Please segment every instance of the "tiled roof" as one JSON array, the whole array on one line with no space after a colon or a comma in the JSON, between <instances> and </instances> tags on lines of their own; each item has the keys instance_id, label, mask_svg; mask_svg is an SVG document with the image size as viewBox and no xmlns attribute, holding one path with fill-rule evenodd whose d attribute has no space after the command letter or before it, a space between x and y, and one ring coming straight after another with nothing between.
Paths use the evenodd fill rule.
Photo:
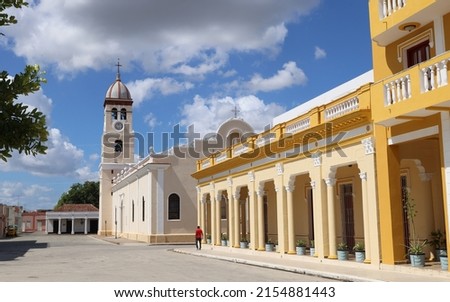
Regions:
<instances>
[{"instance_id":1,"label":"tiled roof","mask_svg":"<svg viewBox=\"0 0 450 302\"><path fill-rule=\"evenodd\" d=\"M65 204L54 210L56 212L98 212L99 210L94 205L90 204Z\"/></svg>"}]
</instances>

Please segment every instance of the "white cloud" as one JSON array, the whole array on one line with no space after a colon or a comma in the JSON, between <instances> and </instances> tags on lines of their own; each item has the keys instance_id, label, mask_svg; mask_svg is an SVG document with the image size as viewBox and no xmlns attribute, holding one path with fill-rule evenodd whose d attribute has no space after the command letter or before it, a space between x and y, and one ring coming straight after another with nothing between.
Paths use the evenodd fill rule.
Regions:
<instances>
[{"instance_id":1,"label":"white cloud","mask_svg":"<svg viewBox=\"0 0 450 302\"><path fill-rule=\"evenodd\" d=\"M53 207L53 201L46 195L54 190L46 186L39 185L35 184L30 185L20 182L4 181L0 183L0 203L11 205L20 205L25 206L26 209L31 208L49 208Z\"/></svg>"},{"instance_id":2,"label":"white cloud","mask_svg":"<svg viewBox=\"0 0 450 302\"><path fill-rule=\"evenodd\" d=\"M294 21L300 16L309 13L321 0L278 0L262 1L258 0L198 1L178 1L176 5L169 1L159 1L137 0L132 1L108 0L106 6L104 1L69 0L41 0L35 2L29 7L14 13L21 19L18 24L3 30L11 40L15 54L24 57L30 62L54 66L63 73L71 73L88 69L100 69L113 63L117 57L123 58L123 63L127 65L127 60L136 62L150 72L160 71L195 75L199 75L214 71L224 66L228 59L228 53L233 52L264 51L277 52L287 33L286 23Z\"/></svg>"},{"instance_id":3,"label":"white cloud","mask_svg":"<svg viewBox=\"0 0 450 302\"><path fill-rule=\"evenodd\" d=\"M48 147L46 154L34 156L29 155L14 153L12 157L6 162L0 162L0 171L24 171L35 175L44 176L65 176L74 177L81 180L85 180L87 178L92 179L93 173L88 172L89 168L86 167L83 160L84 152L72 144L70 142L67 138L62 135L59 129L51 128L49 131L48 141L45 143Z\"/></svg>"},{"instance_id":4,"label":"white cloud","mask_svg":"<svg viewBox=\"0 0 450 302\"><path fill-rule=\"evenodd\" d=\"M317 46L315 48L315 59L321 59L326 57L327 55L326 51L323 49Z\"/></svg>"},{"instance_id":5,"label":"white cloud","mask_svg":"<svg viewBox=\"0 0 450 302\"><path fill-rule=\"evenodd\" d=\"M286 109L274 103L264 103L264 101L253 95L249 95L237 98L228 97L220 98L212 98L206 99L199 96L195 97L192 103L184 105L182 112L182 120L180 124L183 126L193 125L196 132L201 134L202 138L206 134L216 132L219 126L224 122L234 116L233 110L236 106L239 111L238 116L247 122L258 132L262 131L264 127L270 124L273 117L279 115Z\"/></svg>"},{"instance_id":6,"label":"white cloud","mask_svg":"<svg viewBox=\"0 0 450 302\"><path fill-rule=\"evenodd\" d=\"M158 121L156 117L153 113L149 113L144 117L144 121L150 128L150 130L154 129L158 124Z\"/></svg>"},{"instance_id":7,"label":"white cloud","mask_svg":"<svg viewBox=\"0 0 450 302\"><path fill-rule=\"evenodd\" d=\"M265 92L283 89L289 87L296 85L302 85L306 83L307 79L305 74L302 69L298 68L295 62L290 61L290 62L284 64L283 69L279 70L276 74L271 77L267 78L263 78L261 75L257 74L254 75L251 80L244 84L244 87L247 87L250 91L255 92L261 91Z\"/></svg>"},{"instance_id":8,"label":"white cloud","mask_svg":"<svg viewBox=\"0 0 450 302\"><path fill-rule=\"evenodd\" d=\"M191 89L194 85L189 82L179 82L173 79L169 78L149 78L142 80L138 80L131 82L127 83L126 85L132 94L133 101L135 106L137 106L145 100L151 99L155 93L159 93L163 95L167 95L174 94Z\"/></svg>"}]
</instances>

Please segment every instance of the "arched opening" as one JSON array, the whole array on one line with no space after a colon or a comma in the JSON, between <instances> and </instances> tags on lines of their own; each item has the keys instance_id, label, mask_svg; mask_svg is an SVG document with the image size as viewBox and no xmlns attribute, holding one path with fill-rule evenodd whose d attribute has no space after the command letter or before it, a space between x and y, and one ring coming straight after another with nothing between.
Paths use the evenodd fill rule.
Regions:
<instances>
[{"instance_id":1,"label":"arched opening","mask_svg":"<svg viewBox=\"0 0 450 302\"><path fill-rule=\"evenodd\" d=\"M117 120L118 116L118 112L117 108L112 108L111 112L111 116L113 120Z\"/></svg>"},{"instance_id":2,"label":"arched opening","mask_svg":"<svg viewBox=\"0 0 450 302\"><path fill-rule=\"evenodd\" d=\"M120 112L120 120L126 120L127 118L127 112L125 108L122 108Z\"/></svg>"},{"instance_id":3,"label":"arched opening","mask_svg":"<svg viewBox=\"0 0 450 302\"><path fill-rule=\"evenodd\" d=\"M168 219L171 220L179 220L180 218L180 196L174 193L170 195L168 199Z\"/></svg>"}]
</instances>

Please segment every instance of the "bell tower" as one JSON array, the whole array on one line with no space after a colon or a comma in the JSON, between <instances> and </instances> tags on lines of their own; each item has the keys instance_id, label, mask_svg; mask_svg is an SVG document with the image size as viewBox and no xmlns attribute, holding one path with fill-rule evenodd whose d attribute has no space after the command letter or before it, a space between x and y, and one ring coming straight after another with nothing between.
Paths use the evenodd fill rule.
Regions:
<instances>
[{"instance_id":1,"label":"bell tower","mask_svg":"<svg viewBox=\"0 0 450 302\"><path fill-rule=\"evenodd\" d=\"M98 234L106 236L114 234L115 225L117 224L117 217L115 217L115 210L112 206L112 195L113 179L121 170L134 162L134 134L132 126L132 100L131 95L127 87L121 82L120 71L121 66L118 61L117 66L117 73L115 82L111 84L106 93L104 104L104 116L101 151L100 176L99 219Z\"/></svg>"}]
</instances>

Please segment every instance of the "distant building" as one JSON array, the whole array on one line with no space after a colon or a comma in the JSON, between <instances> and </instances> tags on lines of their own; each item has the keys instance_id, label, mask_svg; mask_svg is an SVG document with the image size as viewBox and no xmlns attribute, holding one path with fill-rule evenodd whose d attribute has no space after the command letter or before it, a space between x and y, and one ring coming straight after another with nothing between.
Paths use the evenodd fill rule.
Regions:
<instances>
[{"instance_id":1,"label":"distant building","mask_svg":"<svg viewBox=\"0 0 450 302\"><path fill-rule=\"evenodd\" d=\"M47 210L38 210L34 211L30 211L32 212L24 211L22 214L22 232L30 233L35 232L44 232L46 229L46 214Z\"/></svg>"},{"instance_id":2,"label":"distant building","mask_svg":"<svg viewBox=\"0 0 450 302\"><path fill-rule=\"evenodd\" d=\"M46 233L65 234L73 234L80 233L84 234L93 233L97 233L98 227L99 211L93 204L66 204L53 211L46 212Z\"/></svg>"},{"instance_id":3,"label":"distant building","mask_svg":"<svg viewBox=\"0 0 450 302\"><path fill-rule=\"evenodd\" d=\"M22 225L22 216L23 208L20 206L10 206L2 204L0 204L0 238L5 237L6 235L6 228L9 226L13 226L17 227L17 232L20 233L21 229L18 227Z\"/></svg>"}]
</instances>

